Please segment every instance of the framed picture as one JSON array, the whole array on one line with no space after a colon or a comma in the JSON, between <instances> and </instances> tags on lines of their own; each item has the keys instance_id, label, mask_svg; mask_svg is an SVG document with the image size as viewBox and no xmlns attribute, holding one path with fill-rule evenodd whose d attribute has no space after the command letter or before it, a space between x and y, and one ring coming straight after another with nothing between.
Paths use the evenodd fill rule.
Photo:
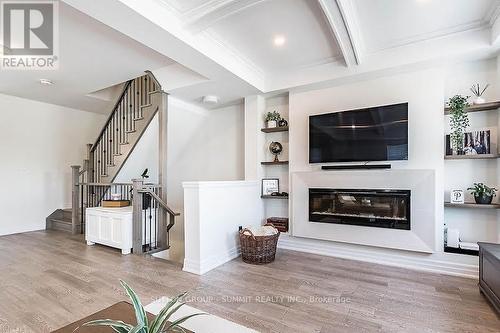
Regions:
<instances>
[{"instance_id":1,"label":"framed picture","mask_svg":"<svg viewBox=\"0 0 500 333\"><path fill-rule=\"evenodd\" d=\"M475 129L468 132L464 133L464 146L463 151L459 155L497 155L497 129L493 127L494 128ZM453 145L450 138L450 134L447 134L445 138L445 146L446 156L453 156L457 154L453 149Z\"/></svg>"},{"instance_id":2,"label":"framed picture","mask_svg":"<svg viewBox=\"0 0 500 333\"><path fill-rule=\"evenodd\" d=\"M262 179L262 194L263 196L272 195L272 193L279 192L279 179L275 178L265 178L267 179Z\"/></svg>"},{"instance_id":3,"label":"framed picture","mask_svg":"<svg viewBox=\"0 0 500 333\"><path fill-rule=\"evenodd\" d=\"M462 190L451 190L450 193L450 203L455 204L463 204L464 202L464 191Z\"/></svg>"}]
</instances>

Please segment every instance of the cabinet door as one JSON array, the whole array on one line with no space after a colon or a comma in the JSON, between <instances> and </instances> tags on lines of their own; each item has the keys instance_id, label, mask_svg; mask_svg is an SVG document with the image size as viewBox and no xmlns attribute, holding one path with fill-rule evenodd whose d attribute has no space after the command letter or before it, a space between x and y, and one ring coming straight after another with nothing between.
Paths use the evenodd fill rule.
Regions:
<instances>
[{"instance_id":1,"label":"cabinet door","mask_svg":"<svg viewBox=\"0 0 500 333\"><path fill-rule=\"evenodd\" d=\"M86 240L94 242L99 239L99 216L98 216L91 214L87 214L86 219Z\"/></svg>"},{"instance_id":2,"label":"cabinet door","mask_svg":"<svg viewBox=\"0 0 500 333\"><path fill-rule=\"evenodd\" d=\"M122 242L122 229L121 231L122 219L111 216L100 216L99 230L100 236L100 240L112 246L120 247Z\"/></svg>"},{"instance_id":3,"label":"cabinet door","mask_svg":"<svg viewBox=\"0 0 500 333\"><path fill-rule=\"evenodd\" d=\"M497 261L493 258L490 258L491 255L488 253L484 253L482 260L482 275L483 273L482 279L488 286L498 299L500 295L500 268Z\"/></svg>"}]
</instances>

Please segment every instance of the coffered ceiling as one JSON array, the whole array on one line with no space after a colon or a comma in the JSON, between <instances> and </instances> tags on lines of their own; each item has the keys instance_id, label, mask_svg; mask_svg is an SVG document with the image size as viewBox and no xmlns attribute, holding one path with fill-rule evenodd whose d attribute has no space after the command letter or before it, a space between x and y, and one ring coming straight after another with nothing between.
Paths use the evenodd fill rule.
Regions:
<instances>
[{"instance_id":1,"label":"coffered ceiling","mask_svg":"<svg viewBox=\"0 0 500 333\"><path fill-rule=\"evenodd\" d=\"M172 60L207 80L185 82L179 87L174 84L169 93L197 102L204 95L219 95L222 104L233 102L250 94L274 92L307 87L397 70L409 67L442 64L460 60L496 57L500 44L500 0L139 0L112 0L96 1L62 0L73 7Z\"/></svg>"},{"instance_id":2,"label":"coffered ceiling","mask_svg":"<svg viewBox=\"0 0 500 333\"><path fill-rule=\"evenodd\" d=\"M371 53L391 48L399 47L418 42L446 36L471 30L488 28L498 6L498 1L484 0L402 0L352 0L353 12L356 22L361 32L363 52Z\"/></svg>"}]
</instances>

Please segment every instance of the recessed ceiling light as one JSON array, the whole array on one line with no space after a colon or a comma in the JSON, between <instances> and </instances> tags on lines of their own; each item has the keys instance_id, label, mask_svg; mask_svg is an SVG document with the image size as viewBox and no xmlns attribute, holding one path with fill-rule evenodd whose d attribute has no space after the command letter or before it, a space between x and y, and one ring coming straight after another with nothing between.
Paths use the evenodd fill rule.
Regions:
<instances>
[{"instance_id":1,"label":"recessed ceiling light","mask_svg":"<svg viewBox=\"0 0 500 333\"><path fill-rule=\"evenodd\" d=\"M40 80L40 84L45 85L52 85L54 84L53 81L52 81L48 79L40 79L39 82Z\"/></svg>"},{"instance_id":2,"label":"recessed ceiling light","mask_svg":"<svg viewBox=\"0 0 500 333\"><path fill-rule=\"evenodd\" d=\"M274 41L274 45L280 47L284 45L286 41L285 37L281 35L276 35L274 38L273 43Z\"/></svg>"},{"instance_id":3,"label":"recessed ceiling light","mask_svg":"<svg viewBox=\"0 0 500 333\"><path fill-rule=\"evenodd\" d=\"M202 100L204 104L210 104L215 105L213 104L218 104L219 100L219 98L217 96L213 95L205 95L207 96L203 96Z\"/></svg>"}]
</instances>

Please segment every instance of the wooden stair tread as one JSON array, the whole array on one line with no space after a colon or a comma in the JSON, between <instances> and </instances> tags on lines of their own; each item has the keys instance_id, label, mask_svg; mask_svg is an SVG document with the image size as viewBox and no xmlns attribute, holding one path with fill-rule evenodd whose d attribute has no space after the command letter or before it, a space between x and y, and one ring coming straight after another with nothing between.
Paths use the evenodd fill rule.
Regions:
<instances>
[{"instance_id":1,"label":"wooden stair tread","mask_svg":"<svg viewBox=\"0 0 500 333\"><path fill-rule=\"evenodd\" d=\"M72 221L67 219L66 220L63 216L63 218L51 218L50 220L53 222L64 224L68 224L71 225L72 223Z\"/></svg>"}]
</instances>

